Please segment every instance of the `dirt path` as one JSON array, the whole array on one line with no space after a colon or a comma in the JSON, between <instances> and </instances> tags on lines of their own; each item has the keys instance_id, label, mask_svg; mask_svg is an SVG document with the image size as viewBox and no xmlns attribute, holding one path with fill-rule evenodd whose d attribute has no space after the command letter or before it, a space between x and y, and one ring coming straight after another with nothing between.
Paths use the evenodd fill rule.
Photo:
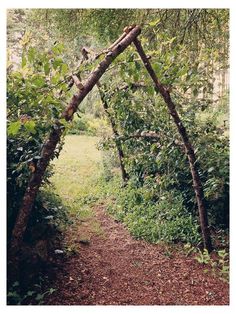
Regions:
<instances>
[{"instance_id":1,"label":"dirt path","mask_svg":"<svg viewBox=\"0 0 236 314\"><path fill-rule=\"evenodd\" d=\"M89 229L89 221L81 222L70 231L78 238L79 252L62 261L61 268L57 273L55 284L57 291L47 300L45 304L66 305L188 305L228 305L228 285L217 278L203 272L203 266L193 259L182 254L177 250L167 251L161 246L151 244L133 239L121 223L117 222L105 212L104 206L95 206L95 221L100 224L99 231L89 233L90 243L79 243L79 234Z\"/></svg>"}]
</instances>

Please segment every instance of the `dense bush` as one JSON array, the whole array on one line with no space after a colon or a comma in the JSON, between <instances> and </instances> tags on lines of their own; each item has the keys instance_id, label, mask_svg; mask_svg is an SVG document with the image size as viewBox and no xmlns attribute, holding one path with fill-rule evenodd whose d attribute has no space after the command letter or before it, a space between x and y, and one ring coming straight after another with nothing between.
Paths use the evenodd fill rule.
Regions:
<instances>
[{"instance_id":1,"label":"dense bush","mask_svg":"<svg viewBox=\"0 0 236 314\"><path fill-rule=\"evenodd\" d=\"M7 81L7 194L7 211L8 243L10 243L12 230L31 174L36 170L42 147L56 119L59 119L69 95L65 78L69 69L61 57L63 49L61 44L54 45L50 51L39 52L33 47L29 45L31 38L27 31L21 42L22 54L21 64L14 64L9 58ZM17 281L21 293L25 293L29 287L37 283L41 272L47 268L55 245L60 245L60 234L62 226L67 220L67 212L65 207L57 196L52 191L51 187L46 191L51 176L53 172L53 166L49 165L43 179L43 183L32 209L24 236L24 242L19 253L19 274L10 271L8 281L9 289ZM58 156L63 144L63 139L56 148L53 158ZM9 304L15 304L14 297L9 295ZM66 122L62 119L63 128L67 128Z\"/></svg>"},{"instance_id":2,"label":"dense bush","mask_svg":"<svg viewBox=\"0 0 236 314\"><path fill-rule=\"evenodd\" d=\"M16 65L9 58L7 82L7 130L8 134L7 145L7 189L8 211L8 236L9 238L28 182L30 174L35 171L42 147L47 135L55 121L60 116L67 98L67 90L64 78L67 73L68 68L61 57L63 46L59 44L55 45L50 51L41 52L37 52L35 48L29 45L31 38L27 31L21 42L22 50L22 57L20 65ZM47 183L52 173L52 165L47 170L43 182ZM53 157L58 156L62 143L57 148ZM36 201L36 207L38 206Z\"/></svg>"},{"instance_id":3,"label":"dense bush","mask_svg":"<svg viewBox=\"0 0 236 314\"><path fill-rule=\"evenodd\" d=\"M128 187L123 188L121 192L117 193L115 204L111 204L110 209L114 214L126 224L133 235L139 238L143 238L153 242L163 241L167 242L172 241L177 241L190 242L195 244L199 242L200 236L198 228L197 213L197 209L188 162L184 153L180 148L170 144L167 140L157 151L153 149L153 144L142 142L142 151L139 150L139 144L135 145L133 141L129 147L129 151L134 161L126 160L126 166L132 175ZM209 224L217 228L228 228L229 224L229 151L228 140L225 136L220 137L215 126L210 127L208 121L207 125L200 125L199 129L195 128L194 141L194 146L198 154L201 170L200 174L203 183L209 217Z\"/></svg>"},{"instance_id":4,"label":"dense bush","mask_svg":"<svg viewBox=\"0 0 236 314\"><path fill-rule=\"evenodd\" d=\"M69 134L75 134L79 135L80 134L84 134L94 136L99 136L108 132L110 132L109 127L106 120L102 118L97 118L95 117L91 114L80 114L82 115L78 118L75 117L75 118L68 131Z\"/></svg>"},{"instance_id":5,"label":"dense bush","mask_svg":"<svg viewBox=\"0 0 236 314\"><path fill-rule=\"evenodd\" d=\"M168 193L164 191L160 196L158 193L157 184L153 179L148 178L143 186L138 187L136 182L131 180L126 188L123 188L117 196L115 203L110 206L110 212L114 214L117 218L125 223L130 231L135 237L148 240L148 241L156 243L161 241L166 242L190 242L195 244L199 242L200 238L198 230L198 226L195 219L187 210L184 205L183 199L177 190L173 190Z\"/></svg>"}]
</instances>

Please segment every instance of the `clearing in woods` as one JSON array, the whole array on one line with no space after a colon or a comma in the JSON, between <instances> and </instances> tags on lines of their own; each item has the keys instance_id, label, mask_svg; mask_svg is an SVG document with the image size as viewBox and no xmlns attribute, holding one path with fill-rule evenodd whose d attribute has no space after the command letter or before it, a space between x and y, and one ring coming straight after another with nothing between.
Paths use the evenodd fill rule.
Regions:
<instances>
[{"instance_id":1,"label":"clearing in woods","mask_svg":"<svg viewBox=\"0 0 236 314\"><path fill-rule=\"evenodd\" d=\"M101 172L101 153L95 148L98 138L85 136L66 136L65 146L58 159L55 163L55 174L52 179L55 185L57 193L61 196L66 205L70 205L73 224L68 227L65 233L65 254L59 263L53 287L58 290L46 299L46 304L63 305L199 305L225 305L229 304L228 284L220 280L217 275L203 272L206 267L200 264L175 246L156 245L134 239L122 224L109 215L106 210L106 199L96 198L99 190L97 180Z\"/></svg>"}]
</instances>

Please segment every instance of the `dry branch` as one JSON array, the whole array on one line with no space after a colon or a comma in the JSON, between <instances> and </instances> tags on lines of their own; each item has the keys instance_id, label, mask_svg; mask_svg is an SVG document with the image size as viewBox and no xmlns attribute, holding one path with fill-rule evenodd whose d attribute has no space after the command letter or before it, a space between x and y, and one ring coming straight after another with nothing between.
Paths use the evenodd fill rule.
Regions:
<instances>
[{"instance_id":1,"label":"dry branch","mask_svg":"<svg viewBox=\"0 0 236 314\"><path fill-rule=\"evenodd\" d=\"M109 52L109 51L113 50L113 48L117 45L126 37L129 32L133 30L136 26L137 25L133 25L125 27L121 36L110 46L105 50L102 51L95 56L95 60L99 58L102 55Z\"/></svg>"},{"instance_id":2,"label":"dry branch","mask_svg":"<svg viewBox=\"0 0 236 314\"><path fill-rule=\"evenodd\" d=\"M112 116L109 112L109 107L104 93L101 88L100 84L99 83L98 88L103 105L104 110L107 115L108 119L109 119L113 134L115 137L119 137L119 134L116 127L116 124ZM125 169L124 162L124 153L120 142L116 142L116 146L118 154L120 165L121 173L124 184L127 182L129 177L128 174Z\"/></svg>"}]
</instances>

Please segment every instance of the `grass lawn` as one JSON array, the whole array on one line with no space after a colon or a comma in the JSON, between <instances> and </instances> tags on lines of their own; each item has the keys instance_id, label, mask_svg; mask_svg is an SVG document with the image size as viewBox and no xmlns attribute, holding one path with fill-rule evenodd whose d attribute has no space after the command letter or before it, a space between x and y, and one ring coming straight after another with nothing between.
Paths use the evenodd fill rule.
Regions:
<instances>
[{"instance_id":1,"label":"grass lawn","mask_svg":"<svg viewBox=\"0 0 236 314\"><path fill-rule=\"evenodd\" d=\"M99 178L101 177L102 167L102 157L101 153L96 147L99 138L90 136L80 135L67 135L65 138L65 143L63 149L60 154L59 158L54 161L54 174L51 180L55 189L56 194L58 194L64 204L69 210L69 215L73 222L73 226L69 227L69 232L67 232L66 246L65 249L69 251L79 248L77 243L76 245L74 240L78 238L78 233L80 239L86 240L90 240L90 235L95 233L101 235L102 231L99 224L96 220L93 210L93 207L99 199L102 190L99 184Z\"/></svg>"},{"instance_id":2,"label":"grass lawn","mask_svg":"<svg viewBox=\"0 0 236 314\"><path fill-rule=\"evenodd\" d=\"M75 207L76 203L90 193L96 186L96 182L101 172L102 167L101 162L101 152L96 148L96 144L100 138L81 135L67 135L65 138L65 143L58 159L54 161L55 166L54 170L54 174L51 180L55 187L57 193L63 200L63 202L71 207Z\"/></svg>"}]
</instances>

